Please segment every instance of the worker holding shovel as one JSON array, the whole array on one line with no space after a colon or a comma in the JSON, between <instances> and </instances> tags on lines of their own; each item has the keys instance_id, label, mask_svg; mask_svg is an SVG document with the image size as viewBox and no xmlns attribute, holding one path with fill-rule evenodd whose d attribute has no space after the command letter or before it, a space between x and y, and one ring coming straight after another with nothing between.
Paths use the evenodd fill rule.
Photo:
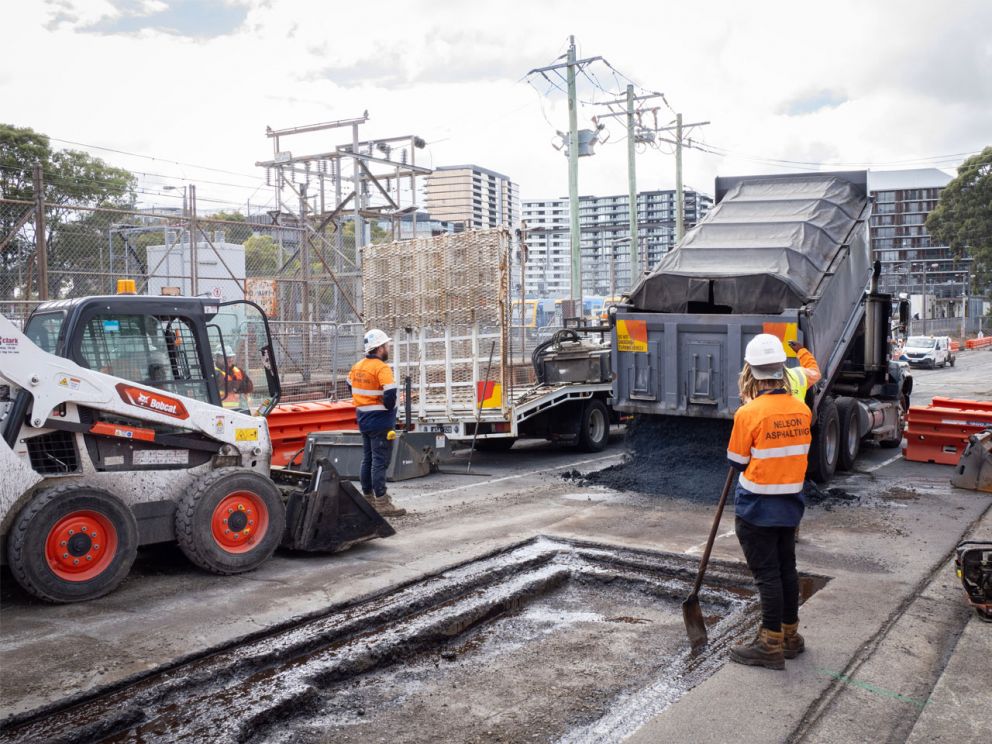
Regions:
<instances>
[{"instance_id":1,"label":"worker holding shovel","mask_svg":"<svg viewBox=\"0 0 992 744\"><path fill-rule=\"evenodd\" d=\"M786 355L781 340L771 334L759 334L746 346L744 366L739 379L741 399L748 401L737 410L727 454L731 466L741 471L735 493L736 533L759 591L763 619L757 636L751 643L731 648L730 659L738 663L774 669L784 669L784 658L793 658L804 651L804 640L798 633L799 584L795 556L795 534L805 509L802 492L811 438L811 413L809 408L792 394L786 378Z\"/></svg>"}]
</instances>

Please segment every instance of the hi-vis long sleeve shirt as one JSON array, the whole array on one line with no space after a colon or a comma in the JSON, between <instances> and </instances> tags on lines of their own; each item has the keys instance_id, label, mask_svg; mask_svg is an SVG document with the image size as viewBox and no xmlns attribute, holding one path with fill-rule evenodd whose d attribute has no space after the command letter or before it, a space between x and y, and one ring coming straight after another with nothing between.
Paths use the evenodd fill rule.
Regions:
<instances>
[{"instance_id":1,"label":"hi-vis long sleeve shirt","mask_svg":"<svg viewBox=\"0 0 992 744\"><path fill-rule=\"evenodd\" d=\"M807 406L784 389L765 392L739 408L734 416L734 425L726 455L731 465L741 471L735 501L737 516L757 526L797 526L804 511L802 492L811 440L811 412Z\"/></svg>"},{"instance_id":2,"label":"hi-vis long sleeve shirt","mask_svg":"<svg viewBox=\"0 0 992 744\"><path fill-rule=\"evenodd\" d=\"M348 381L356 409L359 429L364 432L384 431L394 428L396 421L397 388L392 370L386 363L374 356L369 356L354 365L349 374Z\"/></svg>"},{"instance_id":3,"label":"hi-vis long sleeve shirt","mask_svg":"<svg viewBox=\"0 0 992 744\"><path fill-rule=\"evenodd\" d=\"M805 402L806 393L809 387L817 383L821 378L821 372L813 355L806 348L799 348L796 353L800 366L786 369L794 396L799 400Z\"/></svg>"}]
</instances>

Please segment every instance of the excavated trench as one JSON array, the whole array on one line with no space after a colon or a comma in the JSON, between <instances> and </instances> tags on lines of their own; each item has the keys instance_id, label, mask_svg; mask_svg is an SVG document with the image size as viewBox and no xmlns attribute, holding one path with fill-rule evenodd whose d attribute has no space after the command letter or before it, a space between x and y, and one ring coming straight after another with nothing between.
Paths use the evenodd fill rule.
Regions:
<instances>
[{"instance_id":1,"label":"excavated trench","mask_svg":"<svg viewBox=\"0 0 992 744\"><path fill-rule=\"evenodd\" d=\"M235 643L193 660L8 723L0 734L2 742L152 742L293 742L548 741L593 742L617 740L676 701L723 664L728 646L755 620L756 602L747 571L737 564L713 564L701 600L709 624L710 644L699 656L688 653L680 606L695 572L696 558L539 537L393 590ZM804 599L827 583L823 577L803 577Z\"/></svg>"}]
</instances>

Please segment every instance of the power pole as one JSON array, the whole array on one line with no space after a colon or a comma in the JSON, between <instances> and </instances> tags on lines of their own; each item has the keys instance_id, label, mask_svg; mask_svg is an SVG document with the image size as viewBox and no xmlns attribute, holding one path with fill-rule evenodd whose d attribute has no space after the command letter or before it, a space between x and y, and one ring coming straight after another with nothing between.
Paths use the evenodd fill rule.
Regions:
<instances>
[{"instance_id":1,"label":"power pole","mask_svg":"<svg viewBox=\"0 0 992 744\"><path fill-rule=\"evenodd\" d=\"M684 223L684 192L682 176L682 154L683 126L682 113L676 114L676 154L675 152L676 163L676 242L680 242L685 233Z\"/></svg>"},{"instance_id":2,"label":"power pole","mask_svg":"<svg viewBox=\"0 0 992 744\"><path fill-rule=\"evenodd\" d=\"M634 91L633 85L628 84L626 88L627 150L628 167L629 219L630 245L631 287L634 283L634 277L633 268L637 262L638 228L638 214L636 176L635 147ZM611 260L615 251L611 251ZM616 295L611 293L611 297Z\"/></svg>"},{"instance_id":3,"label":"power pole","mask_svg":"<svg viewBox=\"0 0 992 744\"><path fill-rule=\"evenodd\" d=\"M576 70L585 65L604 58L598 56L577 60L574 34L569 38L569 46L565 64L555 64L530 70L527 75L544 73L566 67L566 75L569 123L569 131L568 135L570 228L571 277L570 290L571 300L578 305L572 309L581 315L582 308L581 261L581 238L578 209L579 205L578 190L578 139L576 85Z\"/></svg>"},{"instance_id":4,"label":"power pole","mask_svg":"<svg viewBox=\"0 0 992 744\"><path fill-rule=\"evenodd\" d=\"M579 219L578 188L578 144L577 121L576 78L575 72L576 64L576 52L574 36L570 36L570 41L567 60L567 88L569 124L568 147L568 176L570 215L571 299L578 304L580 315L582 304L581 267L581 237Z\"/></svg>"},{"instance_id":5,"label":"power pole","mask_svg":"<svg viewBox=\"0 0 992 744\"><path fill-rule=\"evenodd\" d=\"M629 209L629 226L630 236L629 251L631 271L631 286L635 282L639 243L638 228L636 171L636 145L638 141L638 130L654 131L654 129L642 126L641 117L645 111L653 112L657 121L656 108L647 109L641 108L635 109L635 102L645 101L655 98L664 98L663 94L657 92L637 97L634 96L634 85L627 84L625 99L611 101L602 103L610 108L610 113L595 117L597 121L601 118L618 118L623 115L626 119L627 142ZM625 111L621 112L612 108L626 103Z\"/></svg>"},{"instance_id":6,"label":"power pole","mask_svg":"<svg viewBox=\"0 0 992 744\"><path fill-rule=\"evenodd\" d=\"M696 122L684 125L681 113L677 113L674 125L658 128L657 132L675 132L675 140L663 139L663 141L675 145L676 169L676 243L684 237L685 230L684 223L684 192L682 178L682 151L685 140L685 131L695 127L708 125L710 121Z\"/></svg>"}]
</instances>

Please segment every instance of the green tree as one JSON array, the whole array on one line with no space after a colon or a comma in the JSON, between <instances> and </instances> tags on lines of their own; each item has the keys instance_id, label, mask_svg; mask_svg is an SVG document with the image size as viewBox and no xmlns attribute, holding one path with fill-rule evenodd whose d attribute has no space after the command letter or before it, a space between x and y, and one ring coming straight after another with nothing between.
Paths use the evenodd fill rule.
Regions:
<instances>
[{"instance_id":1,"label":"green tree","mask_svg":"<svg viewBox=\"0 0 992 744\"><path fill-rule=\"evenodd\" d=\"M987 290L992 279L992 146L983 148L982 152L965 160L958 169L958 174L942 191L938 205L928 216L926 223L927 230L936 242L946 244L959 256L969 255L973 258L976 277L976 288L983 292Z\"/></svg>"},{"instance_id":2,"label":"green tree","mask_svg":"<svg viewBox=\"0 0 992 744\"><path fill-rule=\"evenodd\" d=\"M223 230L226 242L243 244L254 235L253 226L247 222L246 216L239 211L220 211L206 217L202 225L203 229L212 231Z\"/></svg>"},{"instance_id":3,"label":"green tree","mask_svg":"<svg viewBox=\"0 0 992 744\"><path fill-rule=\"evenodd\" d=\"M109 165L102 160L77 150L53 150L48 137L31 129L0 123L0 198L10 200L34 200L33 169L36 162L41 164L44 182L44 200L46 204L46 236L49 273L48 292L50 297L85 294L104 291L106 279L96 275L102 268L101 249L107 240L107 229L118 217L109 209L133 209L136 199L134 177L129 171ZM33 288L26 286L35 246L34 226L32 221L21 229L0 254L0 298L26 298ZM0 205L0 238L8 236L27 206L7 203Z\"/></svg>"},{"instance_id":4,"label":"green tree","mask_svg":"<svg viewBox=\"0 0 992 744\"><path fill-rule=\"evenodd\" d=\"M270 277L274 276L278 268L278 253L279 247L270 235L257 234L249 236L243 243L245 250L245 262L248 276Z\"/></svg>"}]
</instances>

